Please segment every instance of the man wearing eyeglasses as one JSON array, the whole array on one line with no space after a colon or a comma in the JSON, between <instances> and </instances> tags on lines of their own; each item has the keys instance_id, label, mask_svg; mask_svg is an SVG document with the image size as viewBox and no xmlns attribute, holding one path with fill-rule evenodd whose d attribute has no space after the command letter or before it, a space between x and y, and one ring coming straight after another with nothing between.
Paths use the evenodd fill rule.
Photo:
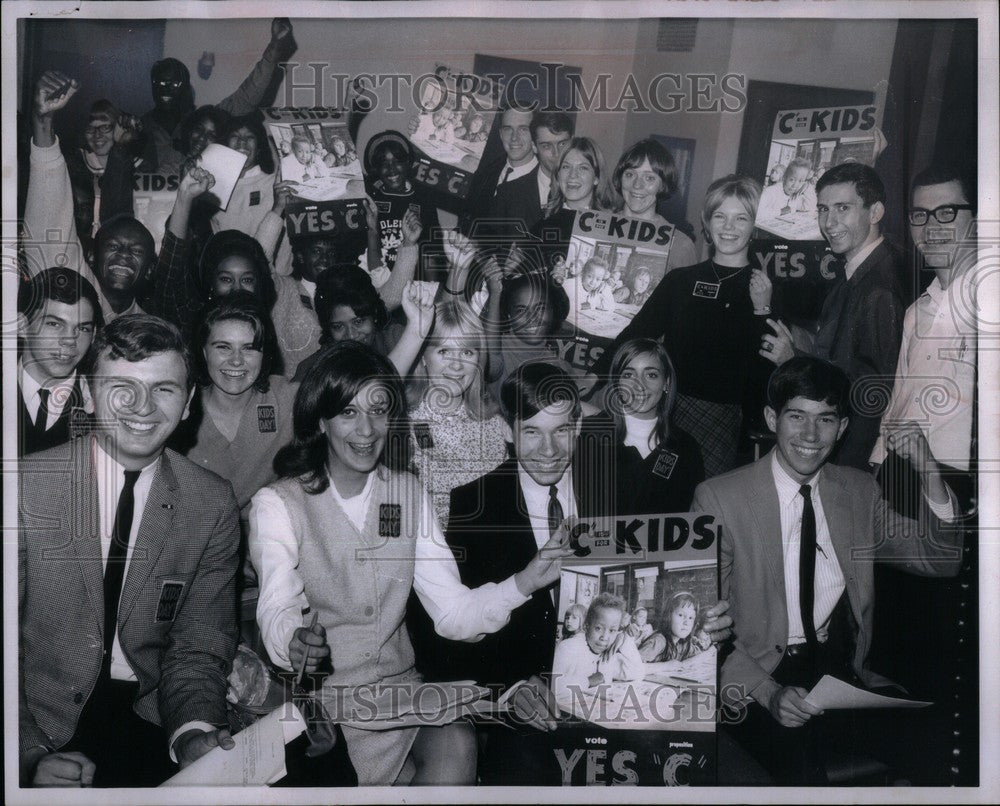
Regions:
<instances>
[{"instance_id":1,"label":"man wearing eyeglasses","mask_svg":"<svg viewBox=\"0 0 1000 806\"><path fill-rule=\"evenodd\" d=\"M976 193L971 181L951 167L934 165L919 173L914 179L908 216L913 242L925 265L934 272L934 279L906 312L894 386L890 403L883 417L883 428L894 422L912 420L919 423L937 461L955 470L953 486L965 505L973 492L967 476L972 456L973 413L976 372L976 309L974 271L978 253L974 237ZM911 475L879 436L870 461L881 468L881 475L899 478ZM906 501L905 495L889 495L890 500Z\"/></svg>"}]
</instances>

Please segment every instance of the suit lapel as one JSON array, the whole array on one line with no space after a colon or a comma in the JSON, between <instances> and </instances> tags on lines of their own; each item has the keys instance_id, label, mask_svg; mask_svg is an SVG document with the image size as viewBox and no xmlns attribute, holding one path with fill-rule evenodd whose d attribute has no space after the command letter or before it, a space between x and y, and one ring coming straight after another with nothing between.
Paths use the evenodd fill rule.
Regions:
<instances>
[{"instance_id":1,"label":"suit lapel","mask_svg":"<svg viewBox=\"0 0 1000 806\"><path fill-rule=\"evenodd\" d=\"M845 579L845 584L853 614L858 623L861 623L861 611L857 577L853 574L851 552L853 547L852 534L854 527L854 519L851 496L834 466L828 466L823 469L823 478L820 487L820 498L823 508L823 513L837 559Z\"/></svg>"},{"instance_id":2,"label":"suit lapel","mask_svg":"<svg viewBox=\"0 0 1000 806\"><path fill-rule=\"evenodd\" d=\"M143 513L123 587L119 608L118 625L125 623L152 573L158 558L172 530L172 522L179 498L177 481L165 452L161 457Z\"/></svg>"},{"instance_id":3,"label":"suit lapel","mask_svg":"<svg viewBox=\"0 0 1000 806\"><path fill-rule=\"evenodd\" d=\"M81 571L94 612L103 622L104 613L103 584L104 567L101 550L100 523L98 500L98 484L94 467L93 452L97 448L91 438L71 440L69 447L72 466L72 478L85 480L81 486L82 495L71 494L67 508L70 521L71 541L76 551L81 567ZM71 488L78 489L74 483Z\"/></svg>"},{"instance_id":4,"label":"suit lapel","mask_svg":"<svg viewBox=\"0 0 1000 806\"><path fill-rule=\"evenodd\" d=\"M765 560L772 577L772 581L783 599L785 595L784 564L780 512L780 505L771 468L772 457L770 453L756 463L747 479L747 496Z\"/></svg>"}]
</instances>

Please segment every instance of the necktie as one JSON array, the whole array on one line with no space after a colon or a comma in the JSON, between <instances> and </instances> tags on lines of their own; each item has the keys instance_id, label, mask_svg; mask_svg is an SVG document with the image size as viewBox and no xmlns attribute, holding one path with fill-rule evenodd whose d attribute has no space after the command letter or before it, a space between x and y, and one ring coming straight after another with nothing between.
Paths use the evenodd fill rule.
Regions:
<instances>
[{"instance_id":1,"label":"necktie","mask_svg":"<svg viewBox=\"0 0 1000 806\"><path fill-rule=\"evenodd\" d=\"M102 667L102 675L108 675L110 671L111 651L117 628L118 606L125 574L125 565L133 518L134 506L134 488L141 471L125 470L125 482L119 498L104 577L104 659Z\"/></svg>"},{"instance_id":2,"label":"necktie","mask_svg":"<svg viewBox=\"0 0 1000 806\"><path fill-rule=\"evenodd\" d=\"M38 391L39 400L39 404L35 419L33 426L36 432L43 432L46 430L48 411L48 403L50 395L50 390L43 388Z\"/></svg>"},{"instance_id":3,"label":"necktie","mask_svg":"<svg viewBox=\"0 0 1000 806\"><path fill-rule=\"evenodd\" d=\"M508 165L505 169L503 174L498 184L502 184L507 182L513 171L513 167Z\"/></svg>"},{"instance_id":4,"label":"necktie","mask_svg":"<svg viewBox=\"0 0 1000 806\"><path fill-rule=\"evenodd\" d=\"M811 498L811 485L802 485L799 492L803 497L803 509L800 534L799 582L799 600L801 617L807 645L811 648L815 647L817 641L814 622L814 590L816 555L817 551L815 514Z\"/></svg>"},{"instance_id":5,"label":"necktie","mask_svg":"<svg viewBox=\"0 0 1000 806\"><path fill-rule=\"evenodd\" d=\"M555 534L564 519L564 515L562 507L557 496L557 490L555 485L549 485L549 497L547 513L550 537Z\"/></svg>"}]
</instances>

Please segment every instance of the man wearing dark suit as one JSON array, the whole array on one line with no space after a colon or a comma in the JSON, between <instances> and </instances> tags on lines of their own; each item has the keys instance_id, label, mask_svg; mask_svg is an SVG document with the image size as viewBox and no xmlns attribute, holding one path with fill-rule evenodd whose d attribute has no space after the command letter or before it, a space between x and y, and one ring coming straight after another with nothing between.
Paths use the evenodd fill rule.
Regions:
<instances>
[{"instance_id":1,"label":"man wearing dark suit","mask_svg":"<svg viewBox=\"0 0 1000 806\"><path fill-rule=\"evenodd\" d=\"M153 786L175 770L167 756L185 766L216 746L233 747L226 720L225 693L237 635L235 580L239 534L238 510L231 485L162 446L187 412L193 390L186 347L176 327L149 315L131 315L118 318L101 332L91 348L91 386L94 396L96 434L29 457L19 467L18 591L19 599L19 728L22 783L37 786Z\"/></svg>"},{"instance_id":2,"label":"man wearing dark suit","mask_svg":"<svg viewBox=\"0 0 1000 806\"><path fill-rule=\"evenodd\" d=\"M722 598L730 602L736 636L733 650L722 664L722 689L732 705L746 706L745 719L732 729L739 741L782 783L825 783L824 759L831 742L858 746L863 739L879 747L880 730L854 712L839 720L804 699L821 676L828 673L865 688L889 684L866 665L873 635L873 560L886 561L917 575L946 576L957 573L961 559L961 531L947 531L941 524L953 518L953 501L920 429L912 422L898 428L888 437L894 448L922 468L922 491L934 517L918 524L894 513L882 498L871 474L827 463L837 441L848 426L847 407L850 386L844 373L832 364L810 357L795 357L772 373L764 419L776 434L777 447L760 461L705 482L696 490L693 508L717 514L723 526L720 556Z\"/></svg>"},{"instance_id":3,"label":"man wearing dark suit","mask_svg":"<svg viewBox=\"0 0 1000 806\"><path fill-rule=\"evenodd\" d=\"M878 436L880 419L890 396L901 339L905 307L900 280L901 255L882 237L879 224L884 214L885 192L882 181L872 167L859 163L843 163L826 171L817 183L817 207L819 227L834 253L843 260L843 272L830 288L821 310L809 353L835 364L846 373L853 386L851 422L833 457L834 463L869 470L869 458ZM764 335L761 354L780 365L794 354L789 331L780 322L772 325L777 335Z\"/></svg>"},{"instance_id":4,"label":"man wearing dark suit","mask_svg":"<svg viewBox=\"0 0 1000 806\"><path fill-rule=\"evenodd\" d=\"M54 267L43 271L21 284L18 290L18 331L20 351L18 366L17 423L18 456L22 456L64 443L69 440L74 429L85 425L87 418L87 402L78 368L102 322L99 298L93 286L77 272L65 267Z\"/></svg>"}]
</instances>

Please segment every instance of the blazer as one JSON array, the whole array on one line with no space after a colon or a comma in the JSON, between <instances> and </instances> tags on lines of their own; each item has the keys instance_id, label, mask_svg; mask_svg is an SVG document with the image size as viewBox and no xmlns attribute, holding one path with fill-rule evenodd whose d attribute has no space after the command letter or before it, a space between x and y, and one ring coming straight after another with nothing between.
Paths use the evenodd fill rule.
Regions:
<instances>
[{"instance_id":1,"label":"blazer","mask_svg":"<svg viewBox=\"0 0 1000 806\"><path fill-rule=\"evenodd\" d=\"M430 680L474 679L481 684L503 689L533 674L548 672L551 668L556 636L557 615L549 589L535 591L529 600L514 611L506 627L474 644L449 641L436 636L429 619L412 596L410 626L419 670ZM455 556L462 582L473 588L489 582L498 583L523 569L538 551L518 477L518 461L510 459L483 477L453 490L446 539ZM607 497L608 488L591 471L587 479L578 461L572 470L579 517L592 517L612 513L612 506Z\"/></svg>"},{"instance_id":2,"label":"blazer","mask_svg":"<svg viewBox=\"0 0 1000 806\"><path fill-rule=\"evenodd\" d=\"M835 461L865 470L879 431L880 418L890 398L901 341L905 307L899 279L901 255L884 240L862 263L848 280L841 278L834 283L824 300L817 326L815 354L839 366L857 387L853 397L858 401L849 426L837 449Z\"/></svg>"},{"instance_id":3,"label":"blazer","mask_svg":"<svg viewBox=\"0 0 1000 806\"><path fill-rule=\"evenodd\" d=\"M225 725L227 678L235 652L238 628L235 583L239 537L238 511L231 484L167 449L160 458L138 530L119 604L118 627L121 647L137 677L139 689L134 709L139 716L164 728L167 737L190 720ZM103 564L100 547L97 484L92 468L93 439L84 438L26 458L19 466L18 586L19 618L19 728L21 752L36 745L60 748L72 738L81 712L98 679L103 653Z\"/></svg>"},{"instance_id":4,"label":"blazer","mask_svg":"<svg viewBox=\"0 0 1000 806\"><path fill-rule=\"evenodd\" d=\"M538 173L540 166L536 166L532 171L516 179L500 184L497 188L490 217L507 220L520 232L528 231L544 217L538 191Z\"/></svg>"},{"instance_id":5,"label":"blazer","mask_svg":"<svg viewBox=\"0 0 1000 806\"><path fill-rule=\"evenodd\" d=\"M729 601L735 632L734 649L723 662L721 674L723 696L734 702L751 696L763 703L780 687L770 676L785 654L788 630L779 501L772 471L772 452L754 463L701 483L695 493L693 509L718 515L722 528L720 551L720 583L722 598ZM903 571L925 576L956 576L962 558L962 534L960 528L948 529L932 515L929 523L916 523L895 513L882 498L874 476L856 469L826 464L819 475L819 494L834 550L843 571L855 649L852 664L855 673L868 686L888 683L865 667L872 640L874 598L873 561L892 562Z\"/></svg>"}]
</instances>

